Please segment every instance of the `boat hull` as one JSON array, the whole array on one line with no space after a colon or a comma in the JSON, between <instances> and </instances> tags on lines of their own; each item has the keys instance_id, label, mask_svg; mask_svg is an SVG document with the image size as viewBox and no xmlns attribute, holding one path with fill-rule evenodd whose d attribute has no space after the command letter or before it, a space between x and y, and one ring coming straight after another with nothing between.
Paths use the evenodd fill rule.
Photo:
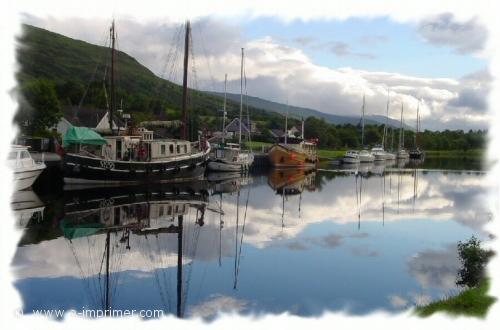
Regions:
<instances>
[{"instance_id":1,"label":"boat hull","mask_svg":"<svg viewBox=\"0 0 500 330\"><path fill-rule=\"evenodd\" d=\"M249 170L250 164L246 163L234 163L228 162L221 160L210 160L207 165L208 169L212 171L221 172L246 172Z\"/></svg>"},{"instance_id":2,"label":"boat hull","mask_svg":"<svg viewBox=\"0 0 500 330\"><path fill-rule=\"evenodd\" d=\"M272 166L279 168L293 168L295 167L312 168L316 167L317 162L317 158L309 155L303 152L289 148L280 144L272 146L268 154Z\"/></svg>"},{"instance_id":3,"label":"boat hull","mask_svg":"<svg viewBox=\"0 0 500 330\"><path fill-rule=\"evenodd\" d=\"M364 163L369 163L374 161L374 156L370 155L361 155L360 153L359 158L359 162Z\"/></svg>"},{"instance_id":4,"label":"boat hull","mask_svg":"<svg viewBox=\"0 0 500 330\"><path fill-rule=\"evenodd\" d=\"M65 183L72 184L99 184L103 185L136 182L145 182L164 181L169 182L186 181L197 178L203 175L205 170L208 157L208 152L204 152L194 157L188 157L183 159L175 160L152 162L117 161L88 157L75 154L66 154L63 159L63 170Z\"/></svg>"},{"instance_id":5,"label":"boat hull","mask_svg":"<svg viewBox=\"0 0 500 330\"><path fill-rule=\"evenodd\" d=\"M359 158L351 157L343 157L342 160L343 163L350 164L358 164L360 162Z\"/></svg>"},{"instance_id":6,"label":"boat hull","mask_svg":"<svg viewBox=\"0 0 500 330\"><path fill-rule=\"evenodd\" d=\"M45 165L39 165L28 170L22 171L16 171L13 173L14 179L14 184L15 190L23 190L28 188L31 187L36 180L46 167Z\"/></svg>"}]
</instances>

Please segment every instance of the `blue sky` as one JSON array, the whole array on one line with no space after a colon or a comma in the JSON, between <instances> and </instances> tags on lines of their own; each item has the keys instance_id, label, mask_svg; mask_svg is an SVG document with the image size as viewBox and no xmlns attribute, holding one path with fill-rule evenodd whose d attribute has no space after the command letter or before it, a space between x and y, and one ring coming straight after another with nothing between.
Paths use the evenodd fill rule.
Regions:
<instances>
[{"instance_id":1,"label":"blue sky","mask_svg":"<svg viewBox=\"0 0 500 330\"><path fill-rule=\"evenodd\" d=\"M292 47L301 48L312 60L316 64L332 68L345 67L351 67L362 70L394 72L420 77L435 78L458 78L485 68L488 64L485 60L466 54L459 54L453 49L449 47L437 47L425 41L418 33L417 24L395 22L385 17L381 18L351 18L344 21L336 20L317 20L305 22L301 20L286 22L273 18L268 17L245 21L242 25L242 32L245 39L250 40L270 36L276 39L281 43ZM314 49L313 45L301 45L293 40L304 37L316 39L314 44L322 44L330 42L342 42L348 44L354 53L371 54L376 58L369 58L352 55L339 56L325 49ZM363 38L369 38L373 42L366 42Z\"/></svg>"}]
</instances>

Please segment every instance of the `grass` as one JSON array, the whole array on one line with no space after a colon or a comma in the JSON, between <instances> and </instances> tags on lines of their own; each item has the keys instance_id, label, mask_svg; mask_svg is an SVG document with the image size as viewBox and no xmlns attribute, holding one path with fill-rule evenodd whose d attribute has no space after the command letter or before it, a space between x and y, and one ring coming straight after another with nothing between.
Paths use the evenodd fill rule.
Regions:
<instances>
[{"instance_id":1,"label":"grass","mask_svg":"<svg viewBox=\"0 0 500 330\"><path fill-rule=\"evenodd\" d=\"M427 157L438 158L482 158L487 150L481 149L472 149L470 150L465 150L467 151L461 150L426 150L425 152Z\"/></svg>"},{"instance_id":2,"label":"grass","mask_svg":"<svg viewBox=\"0 0 500 330\"><path fill-rule=\"evenodd\" d=\"M468 158L477 159L482 158L486 151L482 149L472 149L467 151L459 150L426 150L426 157L433 158ZM320 160L325 160L342 157L345 154L346 150L338 150L322 149L318 149L317 153ZM262 151L262 147L266 148L270 147L272 143L253 141L245 144L249 147L254 151L258 152Z\"/></svg>"},{"instance_id":3,"label":"grass","mask_svg":"<svg viewBox=\"0 0 500 330\"><path fill-rule=\"evenodd\" d=\"M437 301L424 306L417 307L415 311L418 316L427 317L437 312L443 312L454 315L462 315L473 316L483 318L485 317L489 308L496 300L496 298L487 295L489 288L489 280L485 280L482 284L477 287L468 289L462 292L457 296Z\"/></svg>"}]
</instances>

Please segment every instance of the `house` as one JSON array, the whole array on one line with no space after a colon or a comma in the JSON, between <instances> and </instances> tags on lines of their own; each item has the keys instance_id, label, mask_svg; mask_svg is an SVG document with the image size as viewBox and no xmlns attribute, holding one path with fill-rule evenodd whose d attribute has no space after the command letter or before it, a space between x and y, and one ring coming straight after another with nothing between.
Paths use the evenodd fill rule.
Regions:
<instances>
[{"instance_id":1,"label":"house","mask_svg":"<svg viewBox=\"0 0 500 330\"><path fill-rule=\"evenodd\" d=\"M285 131L281 129L270 129L270 134L273 138L278 139L283 138L285 135ZM294 126L292 128L288 129L287 134L288 132L287 137L295 137L300 136L301 132Z\"/></svg>"},{"instance_id":2,"label":"house","mask_svg":"<svg viewBox=\"0 0 500 330\"><path fill-rule=\"evenodd\" d=\"M240 122L239 118L234 118L225 128L226 133L228 137L233 138L231 137L236 137L239 135L240 127ZM250 122L250 126L244 119L241 126L242 136L247 136L249 133L253 135L256 135L261 134L260 133L255 122L251 121Z\"/></svg>"}]
</instances>

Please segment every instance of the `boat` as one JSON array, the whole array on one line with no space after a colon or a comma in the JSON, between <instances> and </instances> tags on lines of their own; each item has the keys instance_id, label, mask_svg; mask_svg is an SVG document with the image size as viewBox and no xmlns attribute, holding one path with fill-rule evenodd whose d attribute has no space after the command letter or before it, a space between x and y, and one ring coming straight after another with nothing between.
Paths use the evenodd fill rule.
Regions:
<instances>
[{"instance_id":1,"label":"boat","mask_svg":"<svg viewBox=\"0 0 500 330\"><path fill-rule=\"evenodd\" d=\"M375 156L370 153L370 151L364 149L360 151L348 150L343 159L345 163L372 162L375 160ZM365 95L363 95L363 100L361 120L361 126L362 130L361 135L361 146L364 146L364 125L365 103Z\"/></svg>"},{"instance_id":2,"label":"boat","mask_svg":"<svg viewBox=\"0 0 500 330\"><path fill-rule=\"evenodd\" d=\"M318 139L305 140L304 136L304 120L302 120L302 125L301 136L298 138L293 136L288 136L288 100L287 103L287 113L285 117L285 133L283 137L269 149L268 156L273 167L280 168L302 167L311 168L316 168L318 160L316 149L317 150Z\"/></svg>"},{"instance_id":3,"label":"boat","mask_svg":"<svg viewBox=\"0 0 500 330\"><path fill-rule=\"evenodd\" d=\"M106 185L150 181L183 181L195 179L201 177L204 173L210 150L208 142L199 138L195 143L187 139L187 79L190 39L190 25L189 20L186 24L185 37L183 89L182 102L183 125L181 131L181 139L156 139L153 132L143 127L130 127L124 130L117 129L113 122L113 113L115 109L114 90L115 27L113 22L110 30L111 48L111 67L110 72L111 100L108 113L110 135L102 136L86 127L71 127L63 138L64 153L63 158L63 173L65 183L74 184L102 184Z\"/></svg>"},{"instance_id":4,"label":"boat","mask_svg":"<svg viewBox=\"0 0 500 330\"><path fill-rule=\"evenodd\" d=\"M387 158L387 152L385 152L383 147L376 145L378 146L374 146L371 150L371 153L374 157L374 161L385 161Z\"/></svg>"},{"instance_id":5,"label":"boat","mask_svg":"<svg viewBox=\"0 0 500 330\"><path fill-rule=\"evenodd\" d=\"M411 159L422 160L425 158L425 152L419 148L419 140L418 138L420 130L420 120L419 109L419 105L418 103L417 110L417 119L416 126L415 141L414 139L415 145L415 149L414 149L409 152L409 156Z\"/></svg>"},{"instance_id":6,"label":"boat","mask_svg":"<svg viewBox=\"0 0 500 330\"><path fill-rule=\"evenodd\" d=\"M395 155L385 150L385 147L387 140L388 121L389 115L389 90L388 92L388 96L386 106L386 122L384 126L383 134L382 139L382 143L379 145L375 145L372 149L371 151L375 161L383 161L388 160L395 159Z\"/></svg>"},{"instance_id":7,"label":"boat","mask_svg":"<svg viewBox=\"0 0 500 330\"><path fill-rule=\"evenodd\" d=\"M7 160L7 164L13 172L13 177L14 189L17 191L27 189L33 185L36 180L46 167L46 165L42 162L37 162L32 158L27 146L17 145L12 145Z\"/></svg>"},{"instance_id":8,"label":"boat","mask_svg":"<svg viewBox=\"0 0 500 330\"><path fill-rule=\"evenodd\" d=\"M404 126L403 116L404 106L402 103L401 112L401 122L399 138L399 144L398 153L397 151L396 157L398 160L403 159L409 159L409 155L408 153L404 148Z\"/></svg>"},{"instance_id":9,"label":"boat","mask_svg":"<svg viewBox=\"0 0 500 330\"><path fill-rule=\"evenodd\" d=\"M348 150L342 159L342 162L345 163L351 164L355 164L360 162L359 156L359 152L356 150Z\"/></svg>"},{"instance_id":10,"label":"boat","mask_svg":"<svg viewBox=\"0 0 500 330\"><path fill-rule=\"evenodd\" d=\"M252 150L242 150L242 140L243 94L244 68L244 50L242 47L241 69L240 88L240 105L239 128L239 144L229 143L225 144L225 138L226 98L227 73L225 77L223 118L222 143L215 148L214 152L211 156L207 166L209 170L227 172L248 172L254 160L254 156ZM247 122L250 126L249 115L247 106ZM248 133L250 138L250 130Z\"/></svg>"},{"instance_id":11,"label":"boat","mask_svg":"<svg viewBox=\"0 0 500 330\"><path fill-rule=\"evenodd\" d=\"M361 163L367 163L374 162L375 156L371 154L368 150L361 150L358 155L359 161Z\"/></svg>"}]
</instances>

